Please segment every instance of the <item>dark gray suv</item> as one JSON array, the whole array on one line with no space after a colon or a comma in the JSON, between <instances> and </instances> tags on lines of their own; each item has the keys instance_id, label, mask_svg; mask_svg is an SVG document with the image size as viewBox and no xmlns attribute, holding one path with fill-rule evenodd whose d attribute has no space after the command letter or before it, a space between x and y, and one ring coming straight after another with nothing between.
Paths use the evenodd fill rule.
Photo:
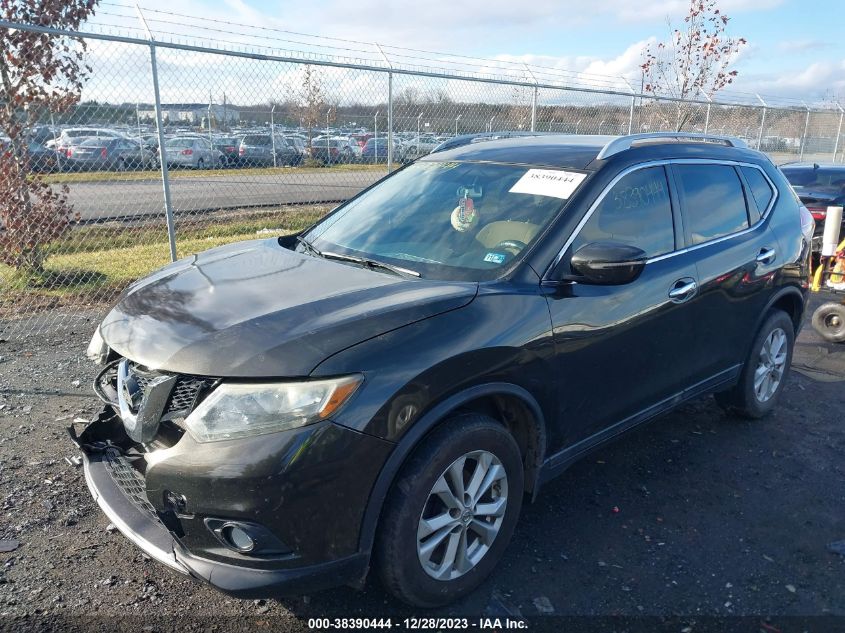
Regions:
<instances>
[{"instance_id":1,"label":"dark gray suv","mask_svg":"<svg viewBox=\"0 0 845 633\"><path fill-rule=\"evenodd\" d=\"M300 235L232 244L175 262L129 287L99 327L88 352L103 367L94 387L104 402L103 413L73 439L84 453L87 484L110 520L144 551L171 568L242 598L306 592L343 583L360 584L372 567L390 592L412 604L435 607L469 593L494 569L514 532L523 500L600 445L690 399L715 392L718 403L750 418L762 418L777 405L804 310L813 221L769 159L735 139L676 133L622 137L540 136L478 142L430 154L355 196Z\"/></svg>"}]
</instances>

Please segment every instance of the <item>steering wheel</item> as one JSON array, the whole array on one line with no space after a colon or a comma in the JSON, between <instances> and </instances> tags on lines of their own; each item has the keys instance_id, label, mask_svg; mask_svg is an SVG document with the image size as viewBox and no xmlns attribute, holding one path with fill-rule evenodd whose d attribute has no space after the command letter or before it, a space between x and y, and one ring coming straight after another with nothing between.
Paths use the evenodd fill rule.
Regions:
<instances>
[{"instance_id":1,"label":"steering wheel","mask_svg":"<svg viewBox=\"0 0 845 633\"><path fill-rule=\"evenodd\" d=\"M508 251L512 255L516 255L528 245L522 241L509 239L500 242L494 246L494 250L502 249Z\"/></svg>"}]
</instances>

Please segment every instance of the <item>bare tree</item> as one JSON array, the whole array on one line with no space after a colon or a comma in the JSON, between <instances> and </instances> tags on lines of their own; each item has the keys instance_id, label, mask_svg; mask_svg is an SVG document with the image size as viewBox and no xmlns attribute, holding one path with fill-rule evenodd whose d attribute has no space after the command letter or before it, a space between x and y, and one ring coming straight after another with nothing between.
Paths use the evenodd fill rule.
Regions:
<instances>
[{"instance_id":1,"label":"bare tree","mask_svg":"<svg viewBox=\"0 0 845 633\"><path fill-rule=\"evenodd\" d=\"M0 129L11 139L0 155L0 223L5 228L0 235L0 261L28 274L43 273L44 246L68 230L72 212L66 198L67 190L55 192L36 175L30 174L28 158L28 135L39 116L46 112L62 113L79 101L83 84L90 69L83 64L86 43L78 38L13 29L0 29L0 83L2 90L0 113ZM7 21L65 30L77 30L82 22L93 13L97 0L0 0L0 16Z\"/></svg>"},{"instance_id":2,"label":"bare tree","mask_svg":"<svg viewBox=\"0 0 845 633\"><path fill-rule=\"evenodd\" d=\"M692 114L693 106L682 100L697 99L704 95L708 98L731 83L737 77L737 71L730 67L736 55L747 42L744 38L735 38L726 36L726 29L729 19L717 6L717 0L691 0L682 28L674 28L669 21L670 35L669 41L647 46L644 51L644 60L641 66L644 92L680 100L675 104L676 114L676 130L682 130Z\"/></svg>"},{"instance_id":3,"label":"bare tree","mask_svg":"<svg viewBox=\"0 0 845 633\"><path fill-rule=\"evenodd\" d=\"M304 66L301 92L299 96L299 109L303 124L308 132L308 143L310 148L314 129L319 128L325 109L325 99L322 86L322 80L317 70L310 63Z\"/></svg>"}]
</instances>

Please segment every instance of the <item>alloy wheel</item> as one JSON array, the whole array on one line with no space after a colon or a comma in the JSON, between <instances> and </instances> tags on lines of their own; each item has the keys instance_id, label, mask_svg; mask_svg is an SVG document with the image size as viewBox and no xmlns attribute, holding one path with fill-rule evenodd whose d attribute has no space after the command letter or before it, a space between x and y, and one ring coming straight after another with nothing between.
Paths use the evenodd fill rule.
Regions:
<instances>
[{"instance_id":1,"label":"alloy wheel","mask_svg":"<svg viewBox=\"0 0 845 633\"><path fill-rule=\"evenodd\" d=\"M765 340L760 351L757 367L754 376L754 390L757 400L762 403L768 401L776 392L782 380L786 366L787 354L787 336L781 328L773 329Z\"/></svg>"},{"instance_id":2,"label":"alloy wheel","mask_svg":"<svg viewBox=\"0 0 845 633\"><path fill-rule=\"evenodd\" d=\"M500 460L491 452L481 450L470 452L457 459L440 475L429 494L419 520L417 534L417 552L420 563L427 574L436 580L447 581L460 577L476 566L490 549L501 527L506 512L508 491L507 473Z\"/></svg>"}]
</instances>

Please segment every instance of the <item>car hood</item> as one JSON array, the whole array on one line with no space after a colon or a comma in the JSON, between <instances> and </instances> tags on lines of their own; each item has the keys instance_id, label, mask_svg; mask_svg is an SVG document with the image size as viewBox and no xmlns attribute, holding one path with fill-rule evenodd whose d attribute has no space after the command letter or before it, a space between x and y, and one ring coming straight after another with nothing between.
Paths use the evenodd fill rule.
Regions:
<instances>
[{"instance_id":1,"label":"car hood","mask_svg":"<svg viewBox=\"0 0 845 633\"><path fill-rule=\"evenodd\" d=\"M102 323L99 331L108 345L119 354L154 369L205 376L238 377L279 377L308 375L321 361L345 348L391 330L469 304L477 293L477 284L410 279L286 250L275 239L235 243L175 262L129 287Z\"/></svg>"}]
</instances>

